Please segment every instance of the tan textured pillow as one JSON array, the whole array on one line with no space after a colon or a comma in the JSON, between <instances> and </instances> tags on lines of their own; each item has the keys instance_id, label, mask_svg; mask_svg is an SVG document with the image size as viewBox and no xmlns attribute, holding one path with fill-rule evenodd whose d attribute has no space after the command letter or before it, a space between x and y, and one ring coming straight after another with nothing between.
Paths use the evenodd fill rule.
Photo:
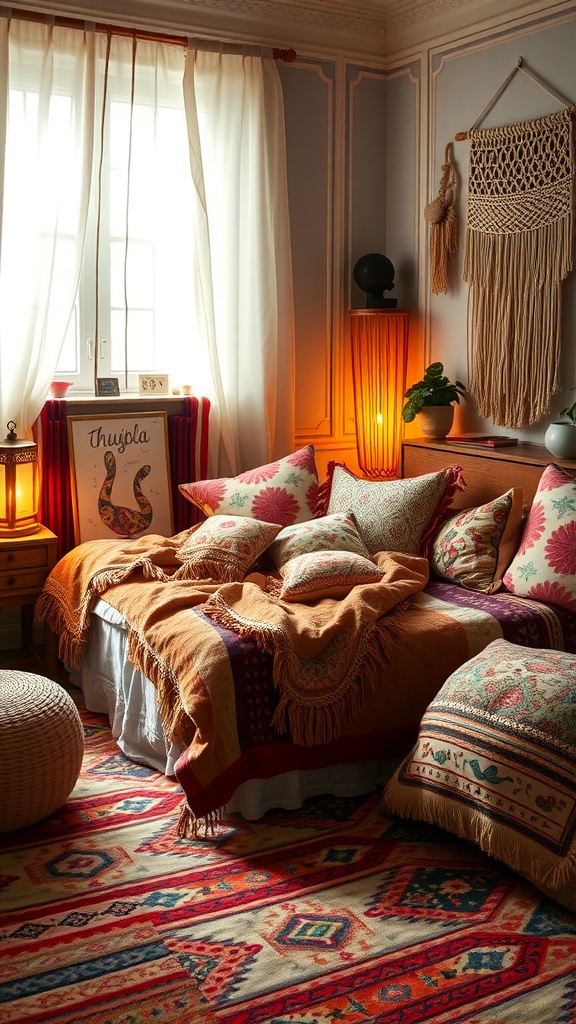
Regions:
<instances>
[{"instance_id":1,"label":"tan textured pillow","mask_svg":"<svg viewBox=\"0 0 576 1024\"><path fill-rule=\"evenodd\" d=\"M183 568L178 571L178 576L195 579L212 579L217 582L240 582L252 566L279 532L281 526L242 516L231 516L218 514L209 518L194 531L176 553L176 557L183 563Z\"/></svg>"},{"instance_id":2,"label":"tan textured pillow","mask_svg":"<svg viewBox=\"0 0 576 1024\"><path fill-rule=\"evenodd\" d=\"M460 512L444 523L434 536L430 557L431 567L435 576L462 586L467 589L492 594L502 587L502 578L518 547L522 526L522 491L518 488L512 488L503 495L481 506Z\"/></svg>"}]
</instances>

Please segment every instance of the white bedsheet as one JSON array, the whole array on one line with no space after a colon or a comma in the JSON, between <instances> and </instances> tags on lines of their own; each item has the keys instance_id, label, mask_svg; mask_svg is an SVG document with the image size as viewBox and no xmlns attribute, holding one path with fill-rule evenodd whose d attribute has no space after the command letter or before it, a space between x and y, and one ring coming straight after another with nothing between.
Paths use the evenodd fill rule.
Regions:
<instances>
[{"instance_id":1,"label":"white bedsheet","mask_svg":"<svg viewBox=\"0 0 576 1024\"><path fill-rule=\"evenodd\" d=\"M108 715L114 739L126 756L170 776L174 774L176 762L183 749L165 738L156 701L156 692L153 684L130 663L127 657L127 631L122 615L100 598L92 613L91 638L80 675L74 679L82 689L87 709ZM270 779L254 779L241 785L227 805L226 813L238 812L248 820L256 820L272 808L297 809L310 796L325 794L343 797L357 796L382 787L398 763L398 759L383 758L356 764L345 764L303 772L288 772Z\"/></svg>"}]
</instances>

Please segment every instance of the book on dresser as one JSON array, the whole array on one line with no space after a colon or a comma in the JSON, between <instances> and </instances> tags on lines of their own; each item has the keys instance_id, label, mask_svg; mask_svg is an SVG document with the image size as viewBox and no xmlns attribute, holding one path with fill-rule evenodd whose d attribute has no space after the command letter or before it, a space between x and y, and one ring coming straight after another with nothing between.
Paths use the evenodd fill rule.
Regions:
<instances>
[{"instance_id":1,"label":"book on dresser","mask_svg":"<svg viewBox=\"0 0 576 1024\"><path fill-rule=\"evenodd\" d=\"M491 448L512 446L518 443L517 438L503 435L471 434L464 434L460 435L449 435L446 440L453 444L462 445L478 446Z\"/></svg>"}]
</instances>

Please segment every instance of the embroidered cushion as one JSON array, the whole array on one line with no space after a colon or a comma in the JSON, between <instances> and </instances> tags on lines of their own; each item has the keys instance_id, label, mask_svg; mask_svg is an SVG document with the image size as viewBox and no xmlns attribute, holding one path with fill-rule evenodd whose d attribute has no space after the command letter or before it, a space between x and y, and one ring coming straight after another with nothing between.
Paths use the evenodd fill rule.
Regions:
<instances>
[{"instance_id":1,"label":"embroidered cushion","mask_svg":"<svg viewBox=\"0 0 576 1024\"><path fill-rule=\"evenodd\" d=\"M471 590L493 594L501 587L503 574L517 550L522 526L522 491L518 488L512 488L503 495L481 506L460 512L446 521L434 535L430 556L431 567L435 576Z\"/></svg>"},{"instance_id":2,"label":"embroidered cushion","mask_svg":"<svg viewBox=\"0 0 576 1024\"><path fill-rule=\"evenodd\" d=\"M178 575L194 579L212 579L218 582L240 582L251 567L279 532L280 526L245 517L216 514L205 521L193 531L176 553L176 557L183 563L184 569L178 570Z\"/></svg>"},{"instance_id":3,"label":"embroidered cushion","mask_svg":"<svg viewBox=\"0 0 576 1024\"><path fill-rule=\"evenodd\" d=\"M353 513L361 536L371 556L382 550L398 551L407 554L426 554L429 539L449 505L456 487L462 488L460 467L455 466L430 474L390 481L375 481L358 478L342 464L335 464L333 472L327 511Z\"/></svg>"},{"instance_id":4,"label":"embroidered cushion","mask_svg":"<svg viewBox=\"0 0 576 1024\"><path fill-rule=\"evenodd\" d=\"M356 585L377 582L381 580L385 574L376 564L366 557L350 551L322 551L311 552L296 556L284 564L280 570L283 580L279 595L282 600L303 602L317 600L324 597L343 597Z\"/></svg>"},{"instance_id":5,"label":"embroidered cushion","mask_svg":"<svg viewBox=\"0 0 576 1024\"><path fill-rule=\"evenodd\" d=\"M268 552L277 568L297 555L322 550L337 550L354 552L368 559L369 553L361 538L353 516L343 513L335 513L323 517L283 528L271 545Z\"/></svg>"},{"instance_id":6,"label":"embroidered cushion","mask_svg":"<svg viewBox=\"0 0 576 1024\"><path fill-rule=\"evenodd\" d=\"M436 825L474 843L521 874L562 903L576 910L576 655L544 649L531 649L497 639L449 677L422 717L416 745L391 778L385 790L382 805L388 812Z\"/></svg>"},{"instance_id":7,"label":"embroidered cushion","mask_svg":"<svg viewBox=\"0 0 576 1024\"><path fill-rule=\"evenodd\" d=\"M551 464L543 471L516 554L504 577L504 584L513 594L563 606L576 613L576 479L565 470L555 464Z\"/></svg>"},{"instance_id":8,"label":"embroidered cushion","mask_svg":"<svg viewBox=\"0 0 576 1024\"><path fill-rule=\"evenodd\" d=\"M318 494L318 476L313 446L309 445L277 461L240 474L232 478L224 478L179 484L179 491L209 517L217 513L252 517L269 523L273 522L283 526L312 519L315 513Z\"/></svg>"}]
</instances>

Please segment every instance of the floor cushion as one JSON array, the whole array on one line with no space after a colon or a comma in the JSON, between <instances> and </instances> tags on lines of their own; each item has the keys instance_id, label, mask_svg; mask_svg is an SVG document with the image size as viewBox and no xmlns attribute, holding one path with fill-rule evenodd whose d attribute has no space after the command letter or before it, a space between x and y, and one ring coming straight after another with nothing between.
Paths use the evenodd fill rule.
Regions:
<instances>
[{"instance_id":1,"label":"floor cushion","mask_svg":"<svg viewBox=\"0 0 576 1024\"><path fill-rule=\"evenodd\" d=\"M450 676L423 715L416 745L391 778L383 795L383 809L396 815L428 822L474 843L534 883L564 905L576 910L576 655L544 649L531 649L497 639Z\"/></svg>"},{"instance_id":2,"label":"floor cushion","mask_svg":"<svg viewBox=\"0 0 576 1024\"><path fill-rule=\"evenodd\" d=\"M65 803L76 783L82 764L84 737L80 716L70 694L56 682L34 673L0 669L0 833L10 832L39 821L51 814Z\"/></svg>"}]
</instances>

